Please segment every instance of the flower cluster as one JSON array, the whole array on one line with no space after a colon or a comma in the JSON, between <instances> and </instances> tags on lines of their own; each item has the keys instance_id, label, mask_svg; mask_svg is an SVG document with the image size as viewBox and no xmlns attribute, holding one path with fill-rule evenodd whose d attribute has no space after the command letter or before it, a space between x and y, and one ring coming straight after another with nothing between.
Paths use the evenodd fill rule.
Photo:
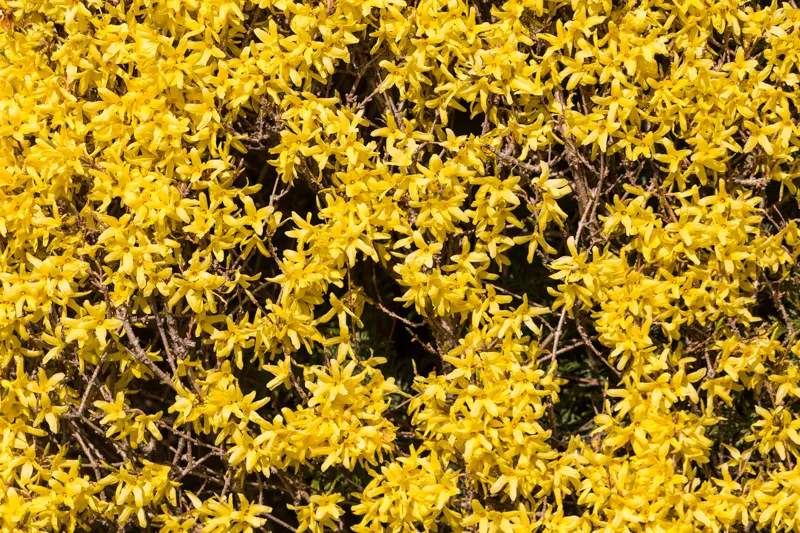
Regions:
<instances>
[{"instance_id":1,"label":"flower cluster","mask_svg":"<svg viewBox=\"0 0 800 533\"><path fill-rule=\"evenodd\" d=\"M800 531L800 286L798 282L800 143L800 12L792 1L704 0L0 0L0 533L91 530L250 533L258 530L455 533Z\"/></svg>"}]
</instances>

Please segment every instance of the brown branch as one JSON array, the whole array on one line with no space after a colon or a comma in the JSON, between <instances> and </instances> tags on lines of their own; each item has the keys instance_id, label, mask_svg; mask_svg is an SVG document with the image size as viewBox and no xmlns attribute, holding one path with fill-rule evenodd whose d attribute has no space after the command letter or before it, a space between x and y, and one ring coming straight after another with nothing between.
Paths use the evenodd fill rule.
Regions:
<instances>
[{"instance_id":1,"label":"brown branch","mask_svg":"<svg viewBox=\"0 0 800 533\"><path fill-rule=\"evenodd\" d=\"M599 381L580 377L576 376L566 375L559 376L570 381L575 381L593 386L602 386L603 384Z\"/></svg>"},{"instance_id":2,"label":"brown branch","mask_svg":"<svg viewBox=\"0 0 800 533\"><path fill-rule=\"evenodd\" d=\"M376 307L389 316L400 321L409 326L416 328L421 327L425 325L425 321L419 322L413 322L407 319L396 314L381 304L370 299L365 297L366 301Z\"/></svg>"},{"instance_id":3,"label":"brown branch","mask_svg":"<svg viewBox=\"0 0 800 533\"><path fill-rule=\"evenodd\" d=\"M173 374L177 374L177 368L175 358L168 342L162 321L160 317L155 298L151 297L150 302L150 306L153 313L154 317L167 357L168 362L172 370Z\"/></svg>"},{"instance_id":4,"label":"brown branch","mask_svg":"<svg viewBox=\"0 0 800 533\"><path fill-rule=\"evenodd\" d=\"M280 525L291 532L296 533L297 529L269 513L264 513L264 515L270 520Z\"/></svg>"},{"instance_id":5,"label":"brown branch","mask_svg":"<svg viewBox=\"0 0 800 533\"><path fill-rule=\"evenodd\" d=\"M203 442L196 439L189 434L180 431L169 424L162 420L158 420L157 424L175 435L180 437L191 443L210 449L214 455L227 458L228 454L225 450L214 445Z\"/></svg>"},{"instance_id":6,"label":"brown branch","mask_svg":"<svg viewBox=\"0 0 800 533\"><path fill-rule=\"evenodd\" d=\"M159 368L147 355L142 348L139 339L135 334L128 317L128 312L126 306L121 306L116 309L116 315L118 319L122 321L126 334L134 350L126 349L137 361L146 366L165 384L177 392L177 388L168 375Z\"/></svg>"},{"instance_id":7,"label":"brown branch","mask_svg":"<svg viewBox=\"0 0 800 533\"><path fill-rule=\"evenodd\" d=\"M77 412L68 414L67 418L73 419L82 417L86 409L88 398L99 374L100 369L106 358L108 352L105 352L102 356L95 368L93 373L88 383Z\"/></svg>"},{"instance_id":8,"label":"brown branch","mask_svg":"<svg viewBox=\"0 0 800 533\"><path fill-rule=\"evenodd\" d=\"M514 157L507 154L501 152L492 147L489 146L485 147L499 158L505 160L510 163L519 167L533 174L537 174L541 173L541 166L537 167L524 162Z\"/></svg>"},{"instance_id":9,"label":"brown branch","mask_svg":"<svg viewBox=\"0 0 800 533\"><path fill-rule=\"evenodd\" d=\"M595 356L599 359L619 378L621 378L621 373L604 357L600 351L595 348L591 340L588 336L580 320L576 320L576 324L579 334L586 344L590 349Z\"/></svg>"},{"instance_id":10,"label":"brown branch","mask_svg":"<svg viewBox=\"0 0 800 533\"><path fill-rule=\"evenodd\" d=\"M82 449L90 465L94 471L97 480L99 481L103 477L100 472L99 467L93 455L89 449L81 436L79 427L75 422L71 420L70 423L74 430L73 434L78 442L79 445Z\"/></svg>"},{"instance_id":11,"label":"brown branch","mask_svg":"<svg viewBox=\"0 0 800 533\"><path fill-rule=\"evenodd\" d=\"M438 357L442 357L442 354L438 351L429 343L422 341L410 328L406 327L406 331L411 335L413 340L420 344L425 350L434 355Z\"/></svg>"},{"instance_id":12,"label":"brown branch","mask_svg":"<svg viewBox=\"0 0 800 533\"><path fill-rule=\"evenodd\" d=\"M188 356L187 343L179 334L173 315L167 309L165 312L167 327L169 334L172 339L174 347L177 353L177 357L182 360ZM201 396L202 392L196 381L196 377L193 368L186 366L187 372L191 386L197 395Z\"/></svg>"}]
</instances>

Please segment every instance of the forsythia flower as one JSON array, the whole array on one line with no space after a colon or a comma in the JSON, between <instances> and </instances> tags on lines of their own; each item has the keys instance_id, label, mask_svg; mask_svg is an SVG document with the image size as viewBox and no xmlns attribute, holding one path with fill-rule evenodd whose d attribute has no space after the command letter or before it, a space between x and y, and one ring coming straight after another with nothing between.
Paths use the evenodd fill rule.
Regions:
<instances>
[{"instance_id":1,"label":"forsythia flower","mask_svg":"<svg viewBox=\"0 0 800 533\"><path fill-rule=\"evenodd\" d=\"M798 293L800 141L800 10L793 3L744 0L154 0L0 0L0 533L97 530L223 533L269 531L516 533L545 532L616 533L800 531L800 300Z\"/></svg>"},{"instance_id":2,"label":"forsythia flower","mask_svg":"<svg viewBox=\"0 0 800 533\"><path fill-rule=\"evenodd\" d=\"M323 533L326 529L331 530L335 530L339 528L338 522L344 511L338 504L343 501L343 497L337 493L317 495L311 496L310 503L304 506L289 506L289 508L297 511L299 526L297 529L298 533L308 530L314 533Z\"/></svg>"}]
</instances>

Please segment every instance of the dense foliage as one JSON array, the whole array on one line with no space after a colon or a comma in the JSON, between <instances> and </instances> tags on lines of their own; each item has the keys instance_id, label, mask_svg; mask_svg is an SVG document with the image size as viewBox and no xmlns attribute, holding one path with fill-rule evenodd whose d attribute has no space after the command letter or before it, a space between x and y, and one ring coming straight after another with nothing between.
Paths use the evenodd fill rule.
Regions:
<instances>
[{"instance_id":1,"label":"dense foliage","mask_svg":"<svg viewBox=\"0 0 800 533\"><path fill-rule=\"evenodd\" d=\"M0 531L313 532L637 532L800 531L800 292L797 278L800 79L800 10L791 2L718 0L0 0Z\"/></svg>"}]
</instances>

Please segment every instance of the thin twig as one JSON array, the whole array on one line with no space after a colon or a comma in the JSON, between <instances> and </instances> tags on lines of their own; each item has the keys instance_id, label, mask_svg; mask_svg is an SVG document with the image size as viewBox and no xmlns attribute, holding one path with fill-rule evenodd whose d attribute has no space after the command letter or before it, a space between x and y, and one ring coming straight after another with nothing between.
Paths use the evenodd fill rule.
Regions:
<instances>
[{"instance_id":1,"label":"thin twig","mask_svg":"<svg viewBox=\"0 0 800 533\"><path fill-rule=\"evenodd\" d=\"M536 174L541 173L541 166L537 167L524 162L512 156L503 153L497 150L492 147L487 146L486 148L498 157L507 161L526 170L531 173Z\"/></svg>"},{"instance_id":2,"label":"thin twig","mask_svg":"<svg viewBox=\"0 0 800 533\"><path fill-rule=\"evenodd\" d=\"M297 529L288 524L280 519L269 513L265 513L264 516L292 532L295 533L297 532Z\"/></svg>"},{"instance_id":3,"label":"thin twig","mask_svg":"<svg viewBox=\"0 0 800 533\"><path fill-rule=\"evenodd\" d=\"M147 367L166 385L167 385L177 392L177 388L168 375L159 368L146 354L142 348L137 336L135 334L132 326L128 318L128 312L125 306L117 307L116 314L118 319L122 321L126 334L134 350L127 350L135 359Z\"/></svg>"},{"instance_id":4,"label":"thin twig","mask_svg":"<svg viewBox=\"0 0 800 533\"><path fill-rule=\"evenodd\" d=\"M365 298L369 304L370 303L381 310L381 311L395 319L399 320L408 326L416 328L424 326L426 322L413 322L407 319L396 314L384 306L380 303L373 301L369 298Z\"/></svg>"},{"instance_id":5,"label":"thin twig","mask_svg":"<svg viewBox=\"0 0 800 533\"><path fill-rule=\"evenodd\" d=\"M107 356L107 352L104 352L95 368L82 398L77 412L69 414L67 418L73 419L82 417L86 409L88 398L93 387L96 382L100 370Z\"/></svg>"},{"instance_id":6,"label":"thin twig","mask_svg":"<svg viewBox=\"0 0 800 533\"><path fill-rule=\"evenodd\" d=\"M100 472L98 465L94 458L92 454L85 443L80 433L79 428L74 421L70 421L70 425L72 425L74 429L74 433L73 434L78 442L84 453L90 465L94 471L97 480L99 481L103 477Z\"/></svg>"}]
</instances>

